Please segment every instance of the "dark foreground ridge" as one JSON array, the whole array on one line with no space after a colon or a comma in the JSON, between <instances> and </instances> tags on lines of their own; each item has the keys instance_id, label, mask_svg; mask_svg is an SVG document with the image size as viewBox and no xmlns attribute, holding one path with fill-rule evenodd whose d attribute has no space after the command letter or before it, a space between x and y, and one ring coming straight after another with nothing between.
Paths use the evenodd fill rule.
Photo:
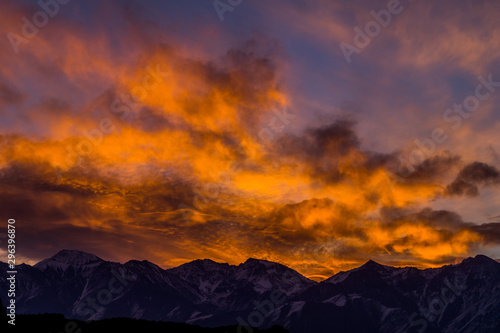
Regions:
<instances>
[{"instance_id":1,"label":"dark foreground ridge","mask_svg":"<svg viewBox=\"0 0 500 333\"><path fill-rule=\"evenodd\" d=\"M283 327L293 333L367 332L392 333L417 332L483 332L500 333L500 263L483 255L465 259L462 263L434 269L398 268L383 265L370 261L355 269L337 274L319 283L308 279L284 265L263 260L251 259L237 266L206 260L196 260L178 267L165 270L150 262L133 260L123 264L106 261L85 252L65 250L33 266L17 265L16 298L16 328L27 325L22 331L49 332L66 332L66 326L76 322L83 332L119 331L220 332L254 333L272 328L271 332L283 332ZM0 262L0 298L6 305L7 265ZM78 332L77 328L70 328L69 332Z\"/></svg>"},{"instance_id":2,"label":"dark foreground ridge","mask_svg":"<svg viewBox=\"0 0 500 333\"><path fill-rule=\"evenodd\" d=\"M208 328L199 326L180 323L150 321L138 319L122 318L105 319L97 321L87 322L76 320L67 320L63 315L47 314L42 314L38 315L20 315L17 320L16 327L7 327L7 332L26 332L49 333L71 333L86 332L99 333L122 332L135 332L139 333L144 332L194 333L236 333L243 332L266 333L288 333L289 331L281 327L276 326L269 329L261 330L256 328L244 327L238 327L237 325L214 328Z\"/></svg>"}]
</instances>

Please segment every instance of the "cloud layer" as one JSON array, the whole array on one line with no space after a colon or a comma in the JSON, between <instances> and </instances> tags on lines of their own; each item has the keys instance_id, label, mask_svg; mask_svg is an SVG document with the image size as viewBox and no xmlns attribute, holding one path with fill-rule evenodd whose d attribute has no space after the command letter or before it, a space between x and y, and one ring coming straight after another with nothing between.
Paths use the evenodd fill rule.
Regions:
<instances>
[{"instance_id":1,"label":"cloud layer","mask_svg":"<svg viewBox=\"0 0 500 333\"><path fill-rule=\"evenodd\" d=\"M112 260L146 259L170 266L203 257L237 264L252 256L282 262L308 275L325 276L372 259L394 265L437 266L483 251L498 256L500 224L489 218L499 215L493 204L499 196L498 128L500 119L494 111L500 95L493 94L455 130L442 117L444 111L474 92L479 75L487 77L499 60L498 22L490 15L496 5L481 1L446 9L451 19L438 14L446 8L441 4L404 3L405 10L348 65L337 44L352 41L355 27L370 21L371 2L358 5L337 2L254 4L238 7L222 26L212 8L200 3L196 34L173 17L187 15L195 5L174 5L170 11L160 5L114 2L104 5L69 3L16 52L7 38L2 41L0 80L0 210L5 218L16 218L22 259L35 262L63 248L78 248ZM39 6L30 2L22 4L9 3L0 15L0 33L23 35L23 17L32 18ZM237 15L252 17L260 12L259 24L268 28L266 36L245 25L236 33L230 32ZM435 127L446 129L448 140L430 147L427 140ZM420 153L409 175L400 173L402 158L409 161L414 150ZM473 203L452 212L449 202L465 201ZM173 20L166 23L156 17L155 11ZM460 18L466 23L459 28L454 22ZM106 6L111 16L97 9ZM461 214L478 218L465 221Z\"/></svg>"}]
</instances>

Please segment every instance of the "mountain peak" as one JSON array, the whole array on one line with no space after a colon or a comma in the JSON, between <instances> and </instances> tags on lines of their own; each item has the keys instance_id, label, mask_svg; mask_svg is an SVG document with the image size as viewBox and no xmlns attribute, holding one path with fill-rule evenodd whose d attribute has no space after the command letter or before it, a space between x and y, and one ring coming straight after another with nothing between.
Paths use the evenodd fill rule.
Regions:
<instances>
[{"instance_id":1,"label":"mountain peak","mask_svg":"<svg viewBox=\"0 0 500 333\"><path fill-rule=\"evenodd\" d=\"M60 251L56 254L49 259L51 259L63 262L70 263L91 262L99 261L103 261L103 260L95 255L86 252L75 250L69 250L65 249Z\"/></svg>"},{"instance_id":2,"label":"mountain peak","mask_svg":"<svg viewBox=\"0 0 500 333\"><path fill-rule=\"evenodd\" d=\"M249 258L243 263L258 263L262 260L254 258Z\"/></svg>"},{"instance_id":3,"label":"mountain peak","mask_svg":"<svg viewBox=\"0 0 500 333\"><path fill-rule=\"evenodd\" d=\"M482 260L493 261L491 260L495 261L495 260L485 255L479 254L475 256L474 259L478 260L476 259Z\"/></svg>"},{"instance_id":4,"label":"mountain peak","mask_svg":"<svg viewBox=\"0 0 500 333\"><path fill-rule=\"evenodd\" d=\"M385 267L385 266L374 261L370 259L366 263L359 267L362 268L381 268Z\"/></svg>"},{"instance_id":5,"label":"mountain peak","mask_svg":"<svg viewBox=\"0 0 500 333\"><path fill-rule=\"evenodd\" d=\"M33 267L41 268L45 267L50 264L61 264L71 266L82 266L99 263L105 261L100 258L92 254L76 250L61 250L53 256L38 263Z\"/></svg>"},{"instance_id":6,"label":"mountain peak","mask_svg":"<svg viewBox=\"0 0 500 333\"><path fill-rule=\"evenodd\" d=\"M135 267L133 268L145 269L150 268L148 269L162 270L160 267L153 263L147 260L130 260L124 264L124 267L130 268Z\"/></svg>"},{"instance_id":7,"label":"mountain peak","mask_svg":"<svg viewBox=\"0 0 500 333\"><path fill-rule=\"evenodd\" d=\"M249 258L243 263L239 265L248 266L250 266L263 265L267 267L278 265L282 266L281 264L274 262L262 259Z\"/></svg>"},{"instance_id":8,"label":"mountain peak","mask_svg":"<svg viewBox=\"0 0 500 333\"><path fill-rule=\"evenodd\" d=\"M188 274L188 272L217 272L215 271L222 272L227 271L230 267L230 265L226 263L221 263L214 261L210 259L197 259L192 261L173 268L169 268L168 271L176 273L182 272L182 274Z\"/></svg>"},{"instance_id":9,"label":"mountain peak","mask_svg":"<svg viewBox=\"0 0 500 333\"><path fill-rule=\"evenodd\" d=\"M470 257L463 260L462 263L466 263L481 264L481 265L486 264L496 264L498 263L496 260L492 259L487 256L479 254L474 257Z\"/></svg>"},{"instance_id":10,"label":"mountain peak","mask_svg":"<svg viewBox=\"0 0 500 333\"><path fill-rule=\"evenodd\" d=\"M220 263L210 259L197 259L183 265L188 265L186 264L193 265L198 267L202 267L206 270L210 270L219 269L222 267L230 266L226 263Z\"/></svg>"},{"instance_id":11,"label":"mountain peak","mask_svg":"<svg viewBox=\"0 0 500 333\"><path fill-rule=\"evenodd\" d=\"M192 261L192 263L194 263L204 265L219 265L223 264L210 259L197 259Z\"/></svg>"},{"instance_id":12,"label":"mountain peak","mask_svg":"<svg viewBox=\"0 0 500 333\"><path fill-rule=\"evenodd\" d=\"M323 281L323 282L336 284L341 282L347 279L351 274L351 273L371 271L375 271L379 273L383 270L390 266L385 266L376 262L372 260L368 260L365 264L356 268L347 271L343 271L339 272L338 273Z\"/></svg>"}]
</instances>

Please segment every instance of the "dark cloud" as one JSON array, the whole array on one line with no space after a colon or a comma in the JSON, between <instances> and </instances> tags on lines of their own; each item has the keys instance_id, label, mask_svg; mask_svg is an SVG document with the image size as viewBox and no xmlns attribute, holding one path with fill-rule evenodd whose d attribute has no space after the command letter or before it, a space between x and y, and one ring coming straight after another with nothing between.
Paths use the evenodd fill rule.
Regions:
<instances>
[{"instance_id":1,"label":"dark cloud","mask_svg":"<svg viewBox=\"0 0 500 333\"><path fill-rule=\"evenodd\" d=\"M279 138L276 146L280 148L274 153L277 154L295 158L308 167L312 176L321 182L328 183L336 183L345 180L350 180L357 175L361 176L368 175L377 169L385 167L395 160L395 154L386 154L368 151L362 151L360 147L361 143L354 127L355 123L352 119L342 118L322 127L307 129L302 136L289 135L285 135ZM341 166L348 164L349 168Z\"/></svg>"},{"instance_id":2,"label":"dark cloud","mask_svg":"<svg viewBox=\"0 0 500 333\"><path fill-rule=\"evenodd\" d=\"M479 162L473 162L462 169L459 174L457 178L465 181L474 182L480 184L484 184L492 182L496 182L500 180L500 173L495 167Z\"/></svg>"},{"instance_id":3,"label":"dark cloud","mask_svg":"<svg viewBox=\"0 0 500 333\"><path fill-rule=\"evenodd\" d=\"M479 234L483 237L485 245L486 244L493 244L497 245L500 244L500 222L496 222L494 223L483 223L485 224L471 226L470 229Z\"/></svg>"},{"instance_id":4,"label":"dark cloud","mask_svg":"<svg viewBox=\"0 0 500 333\"><path fill-rule=\"evenodd\" d=\"M343 119L339 119L325 126L318 128L311 128L306 130L302 136L288 135L281 136L277 146L280 147L280 151L285 155L295 156L307 159L311 159L322 160L326 158L333 160L345 155L351 151L358 149L360 142L354 130L354 121Z\"/></svg>"},{"instance_id":5,"label":"dark cloud","mask_svg":"<svg viewBox=\"0 0 500 333\"><path fill-rule=\"evenodd\" d=\"M476 184L470 183L465 181L461 179L457 179L447 186L446 190L446 194L451 195L455 195L462 196L462 195L470 197L475 197L479 195L479 190Z\"/></svg>"},{"instance_id":6,"label":"dark cloud","mask_svg":"<svg viewBox=\"0 0 500 333\"><path fill-rule=\"evenodd\" d=\"M428 207L418 210L402 207L382 207L380 211L380 215L385 225L389 227L394 228L404 223L410 222L415 223L422 223L437 229L459 230L465 228L469 225L464 222L460 215L454 212L446 210L435 210Z\"/></svg>"},{"instance_id":7,"label":"dark cloud","mask_svg":"<svg viewBox=\"0 0 500 333\"><path fill-rule=\"evenodd\" d=\"M328 154L332 154L332 157L340 156L344 156L353 151L359 149L360 142L354 130L354 122L352 121L341 119L327 126L316 129L312 129L308 131L307 135L310 136L312 145L307 148L312 148L305 152L312 157L322 157Z\"/></svg>"},{"instance_id":8,"label":"dark cloud","mask_svg":"<svg viewBox=\"0 0 500 333\"><path fill-rule=\"evenodd\" d=\"M417 217L425 219L431 221L437 222L441 225L450 225L450 226L462 223L463 221L461 217L457 213L445 210L433 210L429 208L426 208L417 213Z\"/></svg>"},{"instance_id":9,"label":"dark cloud","mask_svg":"<svg viewBox=\"0 0 500 333\"><path fill-rule=\"evenodd\" d=\"M421 163L415 167L415 171L408 177L405 178L405 181L414 182L426 182L439 180L443 176L453 170L461 161L461 157L457 155L454 155L448 152L445 152L426 159Z\"/></svg>"},{"instance_id":10,"label":"dark cloud","mask_svg":"<svg viewBox=\"0 0 500 333\"><path fill-rule=\"evenodd\" d=\"M446 187L446 195L463 195L471 197L479 196L479 190L478 186L497 184L500 182L500 172L494 167L481 162L474 162L464 167L459 173L454 181Z\"/></svg>"}]
</instances>

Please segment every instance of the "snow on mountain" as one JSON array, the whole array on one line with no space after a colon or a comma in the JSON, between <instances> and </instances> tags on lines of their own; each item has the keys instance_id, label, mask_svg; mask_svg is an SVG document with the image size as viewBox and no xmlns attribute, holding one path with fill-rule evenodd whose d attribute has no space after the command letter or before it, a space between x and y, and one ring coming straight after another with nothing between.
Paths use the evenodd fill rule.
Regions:
<instances>
[{"instance_id":1,"label":"snow on mountain","mask_svg":"<svg viewBox=\"0 0 500 333\"><path fill-rule=\"evenodd\" d=\"M500 263L485 256L465 259L462 263L433 269L395 268L370 261L355 269L337 274L319 283L310 280L284 265L264 260L250 259L240 265L231 265L207 260L197 260L167 270L147 261L132 260L124 264L106 261L85 252L65 250L33 266L19 264L17 278L17 313L61 313L67 317L86 320L116 317L124 317L183 322L205 326L222 326L252 320L258 312L262 318L259 328L281 325L289 329L291 333L313 332L318 333L335 331L384 332L392 333L417 331L425 325L426 332L500 332ZM0 297L5 305L7 265L0 262Z\"/></svg>"},{"instance_id":2,"label":"snow on mountain","mask_svg":"<svg viewBox=\"0 0 500 333\"><path fill-rule=\"evenodd\" d=\"M32 266L39 269L42 271L44 271L50 268L59 273L62 274L69 268L71 267L81 272L85 270L90 271L96 266L104 262L102 259L94 255L80 251L74 250L62 250L50 258L44 260Z\"/></svg>"},{"instance_id":3,"label":"snow on mountain","mask_svg":"<svg viewBox=\"0 0 500 333\"><path fill-rule=\"evenodd\" d=\"M254 285L254 290L260 293L266 292L276 288L288 296L294 295L304 290L310 286L317 283L306 278L297 272L283 265L269 261L250 258L245 262L237 266L236 271L236 278L246 280L252 282Z\"/></svg>"},{"instance_id":4,"label":"snow on mountain","mask_svg":"<svg viewBox=\"0 0 500 333\"><path fill-rule=\"evenodd\" d=\"M250 259L239 265L233 265L218 263L207 259L202 260L196 260L171 269L166 270L166 273L174 275L183 280L200 299L196 304L215 307L222 311L238 311L243 312L252 310L254 306L252 301L260 302L270 298L272 292L280 292L290 297L299 293L315 283L307 279L295 271L285 266L264 260ZM197 316L195 320L191 318L190 323L197 324L228 324L233 323L223 318Z\"/></svg>"},{"instance_id":5,"label":"snow on mountain","mask_svg":"<svg viewBox=\"0 0 500 333\"><path fill-rule=\"evenodd\" d=\"M74 266L82 266L99 262L105 261L94 255L85 252L74 250L62 250L50 258L42 261L34 265L36 267L41 267L49 263L62 263Z\"/></svg>"},{"instance_id":6,"label":"snow on mountain","mask_svg":"<svg viewBox=\"0 0 500 333\"><path fill-rule=\"evenodd\" d=\"M175 275L184 281L188 281L194 285L196 285L201 295L209 295L215 292L215 291L222 281L230 276L232 272L229 264L218 263L208 259L196 260L167 270L167 272Z\"/></svg>"}]
</instances>

